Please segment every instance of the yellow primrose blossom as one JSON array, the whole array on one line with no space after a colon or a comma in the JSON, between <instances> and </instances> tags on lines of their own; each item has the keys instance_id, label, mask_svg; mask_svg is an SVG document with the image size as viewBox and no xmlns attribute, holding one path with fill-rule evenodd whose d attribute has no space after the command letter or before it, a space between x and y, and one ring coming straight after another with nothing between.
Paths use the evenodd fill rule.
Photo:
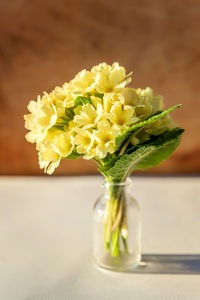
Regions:
<instances>
[{"instance_id":1,"label":"yellow primrose blossom","mask_svg":"<svg viewBox=\"0 0 200 300\"><path fill-rule=\"evenodd\" d=\"M120 93L114 93L110 94L104 94L104 97L103 95L102 99L98 97L92 96L90 98L93 105L97 110L98 104L101 108L102 105L102 115L101 119L108 119L108 116L110 112L112 106L117 102L121 102L122 104L124 103L123 98Z\"/></svg>"},{"instance_id":2,"label":"yellow primrose blossom","mask_svg":"<svg viewBox=\"0 0 200 300\"><path fill-rule=\"evenodd\" d=\"M73 141L73 134L72 136L70 132L62 132L62 133L55 135L53 140L52 147L53 150L60 155L60 156L65 157L69 156L72 152L74 146Z\"/></svg>"},{"instance_id":3,"label":"yellow primrose blossom","mask_svg":"<svg viewBox=\"0 0 200 300\"><path fill-rule=\"evenodd\" d=\"M76 151L79 153L83 154L87 154L88 152L92 147L94 142L94 138L91 132L90 131L79 128L77 128L75 129L77 134L74 138L74 143L76 146Z\"/></svg>"},{"instance_id":4,"label":"yellow primrose blossom","mask_svg":"<svg viewBox=\"0 0 200 300\"><path fill-rule=\"evenodd\" d=\"M54 104L56 105L54 105L56 112L56 114L58 118L61 117L63 117L65 114L65 107L63 101L59 100Z\"/></svg>"},{"instance_id":5,"label":"yellow primrose blossom","mask_svg":"<svg viewBox=\"0 0 200 300\"><path fill-rule=\"evenodd\" d=\"M50 175L54 172L55 168L57 168L59 164L61 159L61 155L57 153L52 149L52 145L55 134L59 134L60 131L53 128L51 128L47 133L44 139L36 144L36 148L39 152L38 151L39 164L41 169L44 168L44 172Z\"/></svg>"},{"instance_id":6,"label":"yellow primrose blossom","mask_svg":"<svg viewBox=\"0 0 200 300\"><path fill-rule=\"evenodd\" d=\"M138 145L136 144L142 143L149 140L152 135L156 136L161 134L168 130L171 130L176 127L176 125L170 116L170 115L165 116L165 117L154 122L149 125L148 125L141 130L139 130L139 132L136 136L132 136L130 139L130 142L134 145Z\"/></svg>"},{"instance_id":7,"label":"yellow primrose blossom","mask_svg":"<svg viewBox=\"0 0 200 300\"><path fill-rule=\"evenodd\" d=\"M93 67L91 71L95 74L95 88L97 92L102 93L112 93L116 91L118 91L127 85L131 80L130 76L132 73L127 74L126 76L126 71L124 67L119 66L119 65L116 61L112 66L105 64L107 63L102 63L97 66Z\"/></svg>"},{"instance_id":8,"label":"yellow primrose blossom","mask_svg":"<svg viewBox=\"0 0 200 300\"><path fill-rule=\"evenodd\" d=\"M46 173L50 175L54 172L55 168L57 168L59 165L61 158L61 156L50 148L48 148L42 147L38 154L39 160L39 164L41 169L44 169L45 173Z\"/></svg>"},{"instance_id":9,"label":"yellow primrose blossom","mask_svg":"<svg viewBox=\"0 0 200 300\"><path fill-rule=\"evenodd\" d=\"M70 85L73 90L73 93L76 95L83 94L89 92L94 89L94 84L95 74L92 73L92 72L85 70L83 70L77 74L74 79L70 81Z\"/></svg>"},{"instance_id":10,"label":"yellow primrose blossom","mask_svg":"<svg viewBox=\"0 0 200 300\"><path fill-rule=\"evenodd\" d=\"M103 111L102 105L99 103L97 103L97 107L95 110L95 108L92 104L88 103L80 107L79 113L74 116L74 122L78 125L76 126L81 126L87 129L95 126L100 119L102 115Z\"/></svg>"},{"instance_id":11,"label":"yellow primrose blossom","mask_svg":"<svg viewBox=\"0 0 200 300\"><path fill-rule=\"evenodd\" d=\"M74 104L75 96L74 96L70 86L68 83L66 83L61 87L56 87L54 91L53 92L54 95L57 100L59 99L63 101L64 107L69 108L74 106Z\"/></svg>"},{"instance_id":12,"label":"yellow primrose blossom","mask_svg":"<svg viewBox=\"0 0 200 300\"><path fill-rule=\"evenodd\" d=\"M122 102L120 103L124 104L124 99L120 92L116 93L106 94L104 94L103 99L103 106L104 112L109 113L110 113L110 112L112 105L116 103L117 102Z\"/></svg>"},{"instance_id":13,"label":"yellow primrose blossom","mask_svg":"<svg viewBox=\"0 0 200 300\"><path fill-rule=\"evenodd\" d=\"M69 108L74 106L74 104L75 96L74 96L70 85L68 84L70 83L66 83L61 87L57 86L51 93L44 92L42 97L41 98L41 103L46 104L51 104L51 103L55 105L58 101L62 101L64 106L64 107Z\"/></svg>"},{"instance_id":14,"label":"yellow primrose blossom","mask_svg":"<svg viewBox=\"0 0 200 300\"><path fill-rule=\"evenodd\" d=\"M92 95L90 98L91 101L93 106L96 108L97 108L97 105L100 104L102 105L102 99L96 96Z\"/></svg>"},{"instance_id":15,"label":"yellow primrose blossom","mask_svg":"<svg viewBox=\"0 0 200 300\"><path fill-rule=\"evenodd\" d=\"M87 149L87 153L82 157L87 160L88 160L93 158L97 156L97 148L98 144L96 140L95 141L94 136L92 136L92 142Z\"/></svg>"},{"instance_id":16,"label":"yellow primrose blossom","mask_svg":"<svg viewBox=\"0 0 200 300\"><path fill-rule=\"evenodd\" d=\"M127 88L123 88L121 92L122 98L123 96L123 101L125 105L136 106L140 104L140 100L138 95L136 91L137 90L133 88L129 88L125 87Z\"/></svg>"},{"instance_id":17,"label":"yellow primrose blossom","mask_svg":"<svg viewBox=\"0 0 200 300\"><path fill-rule=\"evenodd\" d=\"M38 143L37 142L36 148L39 152L39 157L40 167L45 169L45 172L49 174L53 172L55 168L59 165L60 161L61 158L66 157L70 155L74 147L73 140L73 136L70 131L65 132L62 130L52 127L53 128L49 129L44 139Z\"/></svg>"},{"instance_id":18,"label":"yellow primrose blossom","mask_svg":"<svg viewBox=\"0 0 200 300\"><path fill-rule=\"evenodd\" d=\"M115 103L114 103L112 107L111 106L110 114L108 114L108 117L112 123L118 126L129 126L137 122L139 119L135 114L135 108L131 106L125 105L124 105L119 101Z\"/></svg>"},{"instance_id":19,"label":"yellow primrose blossom","mask_svg":"<svg viewBox=\"0 0 200 300\"><path fill-rule=\"evenodd\" d=\"M168 115L163 118L156 121L150 125L145 128L144 131L150 135L159 135L166 131L166 130L170 130L176 127L176 125L175 123L170 116L171 115Z\"/></svg>"},{"instance_id":20,"label":"yellow primrose blossom","mask_svg":"<svg viewBox=\"0 0 200 300\"><path fill-rule=\"evenodd\" d=\"M147 87L146 89L137 89L137 94L139 97L139 101L137 104L136 110L136 114L140 116L143 115L153 114L163 109L164 107L163 101L163 97L161 95L153 96L153 91L151 88Z\"/></svg>"},{"instance_id":21,"label":"yellow primrose blossom","mask_svg":"<svg viewBox=\"0 0 200 300\"><path fill-rule=\"evenodd\" d=\"M110 125L110 122L106 120L103 120L98 123L98 130L94 130L93 134L97 143L96 150L96 155L100 158L104 158L107 154L108 153L114 153L115 149L115 139L118 134L119 136L119 129L115 128L115 127Z\"/></svg>"},{"instance_id":22,"label":"yellow primrose blossom","mask_svg":"<svg viewBox=\"0 0 200 300\"><path fill-rule=\"evenodd\" d=\"M107 94L103 96L103 99L100 98L95 96L91 96L91 101L94 107L95 107L96 109L99 104L101 105L103 109L103 113L109 113L110 111L110 109L113 103L117 100L119 99L114 99L113 100L114 96L113 98L114 95L115 97L116 98L116 96L115 94Z\"/></svg>"},{"instance_id":23,"label":"yellow primrose blossom","mask_svg":"<svg viewBox=\"0 0 200 300\"><path fill-rule=\"evenodd\" d=\"M146 118L146 117L159 111L163 109L163 101L162 96L158 95L159 96L153 96L153 91L151 88L141 89L128 88L124 88L121 92L121 96L122 95L124 99L124 103L128 105L134 106L136 115L142 119Z\"/></svg>"},{"instance_id":24,"label":"yellow primrose blossom","mask_svg":"<svg viewBox=\"0 0 200 300\"><path fill-rule=\"evenodd\" d=\"M28 104L28 109L31 113L24 116L25 122L25 128L32 131L26 135L26 138L29 142L34 143L39 141L44 138L45 135L48 129L50 128L56 123L57 117L56 107L52 104L42 104L40 100L40 97L38 97L38 101L30 101L29 106Z\"/></svg>"}]
</instances>

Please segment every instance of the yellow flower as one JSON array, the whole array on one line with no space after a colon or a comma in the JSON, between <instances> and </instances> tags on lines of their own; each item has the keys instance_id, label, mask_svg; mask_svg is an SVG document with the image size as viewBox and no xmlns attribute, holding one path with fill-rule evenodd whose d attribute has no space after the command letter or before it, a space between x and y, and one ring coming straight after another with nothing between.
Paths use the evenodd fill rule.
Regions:
<instances>
[{"instance_id":1,"label":"yellow flower","mask_svg":"<svg viewBox=\"0 0 200 300\"><path fill-rule=\"evenodd\" d=\"M155 113L163 109L163 101L162 96L153 96L153 92L151 88L141 89L128 88L124 88L123 90L122 88L121 94L124 98L124 102L126 105L130 105L135 107L135 111L136 115L142 119L144 119L150 115Z\"/></svg>"},{"instance_id":2,"label":"yellow flower","mask_svg":"<svg viewBox=\"0 0 200 300\"><path fill-rule=\"evenodd\" d=\"M39 163L41 168L44 168L46 173L51 174L54 172L55 168L59 165L60 161L61 158L66 157L71 154L72 151L74 147L73 140L73 136L70 131L64 132L63 130L57 129L53 127L53 128L49 129L44 139L38 143L37 142L36 148L39 152Z\"/></svg>"},{"instance_id":3,"label":"yellow flower","mask_svg":"<svg viewBox=\"0 0 200 300\"><path fill-rule=\"evenodd\" d=\"M72 151L74 146L73 143L73 137L70 132L59 132L58 134L54 136L53 142L52 145L52 149L61 156L64 157L66 157L70 155Z\"/></svg>"},{"instance_id":4,"label":"yellow flower","mask_svg":"<svg viewBox=\"0 0 200 300\"><path fill-rule=\"evenodd\" d=\"M133 73L126 75L126 72L124 67L119 66L119 64L115 62L112 66L105 64L107 63L102 63L92 68L91 72L95 74L95 88L97 92L102 93L112 93L120 90L128 84L131 80L130 75Z\"/></svg>"},{"instance_id":5,"label":"yellow flower","mask_svg":"<svg viewBox=\"0 0 200 300\"><path fill-rule=\"evenodd\" d=\"M163 101L163 97L159 95L155 96L153 96L153 91L151 88L147 87L146 89L137 89L138 100L139 100L136 105L137 105L135 111L136 111L136 115L141 117L142 116L147 116L151 114L154 114L164 108Z\"/></svg>"},{"instance_id":6,"label":"yellow flower","mask_svg":"<svg viewBox=\"0 0 200 300\"><path fill-rule=\"evenodd\" d=\"M94 139L93 135L88 130L80 129L82 128L77 128L75 129L77 134L74 138L74 143L76 146L76 151L79 153L83 154L87 154L90 149L91 149L93 145Z\"/></svg>"},{"instance_id":7,"label":"yellow flower","mask_svg":"<svg viewBox=\"0 0 200 300\"><path fill-rule=\"evenodd\" d=\"M73 90L73 93L76 95L83 94L89 92L94 89L94 78L95 78L94 74L89 71L85 70L82 70L76 75L74 79L70 81L70 85Z\"/></svg>"},{"instance_id":8,"label":"yellow flower","mask_svg":"<svg viewBox=\"0 0 200 300\"><path fill-rule=\"evenodd\" d=\"M65 107L63 101L59 100L55 103L54 107L55 107L56 114L58 118L61 117L63 117L65 114Z\"/></svg>"},{"instance_id":9,"label":"yellow flower","mask_svg":"<svg viewBox=\"0 0 200 300\"><path fill-rule=\"evenodd\" d=\"M125 105L136 106L139 104L140 104L140 100L138 95L136 91L136 89L132 88L123 88L121 92L122 98L123 96L123 101Z\"/></svg>"},{"instance_id":10,"label":"yellow flower","mask_svg":"<svg viewBox=\"0 0 200 300\"><path fill-rule=\"evenodd\" d=\"M50 148L47 147L47 148L43 146L41 150L40 150L38 154L39 160L39 164L41 169L45 168L44 169L45 173L47 173L50 175L54 172L55 168L57 168L59 165L61 158L61 156L55 152Z\"/></svg>"},{"instance_id":11,"label":"yellow flower","mask_svg":"<svg viewBox=\"0 0 200 300\"><path fill-rule=\"evenodd\" d=\"M103 99L103 106L104 112L109 113L110 113L110 112L112 105L116 103L117 102L121 102L122 104L124 103L124 99L122 95L120 94L122 93L113 93L109 94L104 94Z\"/></svg>"},{"instance_id":12,"label":"yellow flower","mask_svg":"<svg viewBox=\"0 0 200 300\"><path fill-rule=\"evenodd\" d=\"M104 110L106 113L110 113L110 110L112 106L113 102L113 100L111 96L109 95L111 94L105 94L103 98L103 106Z\"/></svg>"},{"instance_id":13,"label":"yellow flower","mask_svg":"<svg viewBox=\"0 0 200 300\"><path fill-rule=\"evenodd\" d=\"M95 108L92 104L88 103L81 107L79 106L78 114L75 115L74 120L74 121L77 125L78 126L85 128L83 129L87 129L93 127L94 127L101 117L102 115L103 109L101 104L97 102L97 106L96 110Z\"/></svg>"},{"instance_id":14,"label":"yellow flower","mask_svg":"<svg viewBox=\"0 0 200 300\"><path fill-rule=\"evenodd\" d=\"M112 106L115 102L119 100L119 95L117 95L113 93L114 94L105 94L103 97L103 99L99 98L100 97L91 96L91 100L94 107L97 109L98 105L99 106L99 110L101 110L101 119L108 119L108 115ZM99 119L100 121L100 118Z\"/></svg>"},{"instance_id":15,"label":"yellow flower","mask_svg":"<svg viewBox=\"0 0 200 300\"><path fill-rule=\"evenodd\" d=\"M46 104L52 104L56 105L58 101L59 101L63 102L63 106L67 108L73 107L74 105L75 96L73 94L71 87L69 83L65 83L62 87L57 86L53 91L49 93L45 92L41 98L41 103Z\"/></svg>"},{"instance_id":16,"label":"yellow flower","mask_svg":"<svg viewBox=\"0 0 200 300\"><path fill-rule=\"evenodd\" d=\"M96 108L97 108L98 104L101 104L102 106L102 99L98 97L92 95L90 98L93 106Z\"/></svg>"},{"instance_id":17,"label":"yellow flower","mask_svg":"<svg viewBox=\"0 0 200 300\"><path fill-rule=\"evenodd\" d=\"M152 114L152 107L149 103L146 103L138 105L137 106L135 109L136 115L141 118L143 117L145 118L151 114Z\"/></svg>"},{"instance_id":18,"label":"yellow flower","mask_svg":"<svg viewBox=\"0 0 200 300\"><path fill-rule=\"evenodd\" d=\"M29 130L31 130L31 132L26 135L26 138L29 142L34 143L39 141L43 139L46 134L47 130L53 126L56 122L57 118L57 114L55 106L52 104L42 104L40 100L40 97L38 97L38 101L30 101L29 106L28 104L28 109L31 113L24 116L25 122L25 128Z\"/></svg>"},{"instance_id":19,"label":"yellow flower","mask_svg":"<svg viewBox=\"0 0 200 300\"><path fill-rule=\"evenodd\" d=\"M95 90L99 93L111 93L115 91L120 90L128 84L131 80L130 75L133 73L130 73L127 75L124 67L119 66L119 64L115 62L112 66L105 64L107 63L102 63L92 68L91 71L83 70L76 75L74 79L70 81L69 85L75 95L85 94L89 92L94 92Z\"/></svg>"},{"instance_id":20,"label":"yellow flower","mask_svg":"<svg viewBox=\"0 0 200 300\"><path fill-rule=\"evenodd\" d=\"M74 106L74 102L75 98L71 89L70 85L67 83L66 83L62 86L64 87L56 87L54 91L53 92L54 95L57 100L62 100L64 105L64 107L69 108Z\"/></svg>"},{"instance_id":21,"label":"yellow flower","mask_svg":"<svg viewBox=\"0 0 200 300\"><path fill-rule=\"evenodd\" d=\"M87 149L87 153L82 157L87 160L94 158L96 155L97 157L97 149L98 143L95 141L93 135L92 138L92 142Z\"/></svg>"},{"instance_id":22,"label":"yellow flower","mask_svg":"<svg viewBox=\"0 0 200 300\"><path fill-rule=\"evenodd\" d=\"M176 127L176 125L169 115L168 115L161 119L160 119L145 127L135 136L132 137L130 141L133 145L137 145L138 143L142 143L149 140L152 135L157 136L155 135L160 135L165 132L165 131L170 130Z\"/></svg>"},{"instance_id":23,"label":"yellow flower","mask_svg":"<svg viewBox=\"0 0 200 300\"><path fill-rule=\"evenodd\" d=\"M115 103L114 103L112 107L111 106L110 114L108 114L108 117L112 123L118 126L129 126L135 123L139 120L139 118L135 116L135 111L134 107L126 105L124 105L119 101Z\"/></svg>"},{"instance_id":24,"label":"yellow flower","mask_svg":"<svg viewBox=\"0 0 200 300\"><path fill-rule=\"evenodd\" d=\"M115 150L115 139L118 134L119 136L119 129L115 128L115 127L110 125L109 121L105 120L103 120L98 123L98 130L94 130L93 134L97 143L96 150L96 154L99 158L103 158L108 154L106 153L110 153L112 154Z\"/></svg>"},{"instance_id":25,"label":"yellow flower","mask_svg":"<svg viewBox=\"0 0 200 300\"><path fill-rule=\"evenodd\" d=\"M144 127L144 131L150 135L159 135L163 133L167 130L170 130L176 127L176 125L175 123L170 116L170 115L165 116L165 117L154 122L150 125L145 128Z\"/></svg>"}]
</instances>

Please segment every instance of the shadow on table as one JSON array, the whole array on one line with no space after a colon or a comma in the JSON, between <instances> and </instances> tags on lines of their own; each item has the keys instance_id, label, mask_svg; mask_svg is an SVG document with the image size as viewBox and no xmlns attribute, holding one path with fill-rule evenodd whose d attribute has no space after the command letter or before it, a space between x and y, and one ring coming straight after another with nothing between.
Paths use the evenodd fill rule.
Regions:
<instances>
[{"instance_id":1,"label":"shadow on table","mask_svg":"<svg viewBox=\"0 0 200 300\"><path fill-rule=\"evenodd\" d=\"M154 274L200 274L200 254L198 255L194 255L162 254L147 254L142 256L142 262L140 266L135 269L126 271L129 273L133 273Z\"/></svg>"}]
</instances>

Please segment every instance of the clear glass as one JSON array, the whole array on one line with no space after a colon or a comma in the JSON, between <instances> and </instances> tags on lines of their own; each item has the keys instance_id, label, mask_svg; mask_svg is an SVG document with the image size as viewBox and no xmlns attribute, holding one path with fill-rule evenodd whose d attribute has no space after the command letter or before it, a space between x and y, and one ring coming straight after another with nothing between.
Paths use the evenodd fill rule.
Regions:
<instances>
[{"instance_id":1,"label":"clear glass","mask_svg":"<svg viewBox=\"0 0 200 300\"><path fill-rule=\"evenodd\" d=\"M93 215L94 219L93 234L93 240L94 258L97 265L106 269L120 271L135 267L139 265L141 260L141 229L140 210L137 201L129 194L128 189L131 183L130 178L125 182L116 183L105 181L104 183L105 193L95 202Z\"/></svg>"}]
</instances>

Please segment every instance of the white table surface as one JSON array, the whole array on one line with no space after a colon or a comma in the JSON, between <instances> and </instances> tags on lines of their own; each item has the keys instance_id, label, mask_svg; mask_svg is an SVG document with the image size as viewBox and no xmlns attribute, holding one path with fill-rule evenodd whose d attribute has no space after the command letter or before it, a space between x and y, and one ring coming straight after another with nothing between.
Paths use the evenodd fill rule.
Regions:
<instances>
[{"instance_id":1,"label":"white table surface","mask_svg":"<svg viewBox=\"0 0 200 300\"><path fill-rule=\"evenodd\" d=\"M69 300L73 299L98 300L118 299L187 300L200 300L200 178L137 177L133 178L132 193L139 202L141 207L143 228L142 243L143 260L147 262L147 266L142 266L135 270L122 273L103 271L94 266L92 259L92 207L95 200L101 192L100 182L103 178L96 176L92 177L0 177L0 300Z\"/></svg>"}]
</instances>

